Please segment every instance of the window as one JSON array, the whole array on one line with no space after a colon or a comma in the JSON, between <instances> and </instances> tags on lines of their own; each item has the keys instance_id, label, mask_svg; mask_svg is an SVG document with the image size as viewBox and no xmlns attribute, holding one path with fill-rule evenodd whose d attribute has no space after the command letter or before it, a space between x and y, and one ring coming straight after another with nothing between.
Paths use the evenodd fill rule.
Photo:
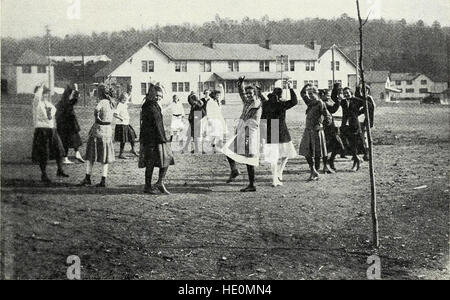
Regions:
<instances>
[{"instance_id":1,"label":"window","mask_svg":"<svg viewBox=\"0 0 450 300\"><path fill-rule=\"evenodd\" d=\"M413 81L411 80L407 80L406 83L408 85L412 85L413 83Z\"/></svg>"},{"instance_id":2,"label":"window","mask_svg":"<svg viewBox=\"0 0 450 300\"><path fill-rule=\"evenodd\" d=\"M146 83L141 83L141 95L146 95L147 91L146 87Z\"/></svg>"},{"instance_id":3,"label":"window","mask_svg":"<svg viewBox=\"0 0 450 300\"><path fill-rule=\"evenodd\" d=\"M297 89L297 80L293 80L292 88L295 90Z\"/></svg>"},{"instance_id":4,"label":"window","mask_svg":"<svg viewBox=\"0 0 450 300\"><path fill-rule=\"evenodd\" d=\"M313 61L307 61L306 64L306 71L315 71L315 62Z\"/></svg>"},{"instance_id":5,"label":"window","mask_svg":"<svg viewBox=\"0 0 450 300\"><path fill-rule=\"evenodd\" d=\"M332 80L328 80L328 89L331 90L333 89L333 81Z\"/></svg>"},{"instance_id":6,"label":"window","mask_svg":"<svg viewBox=\"0 0 450 300\"><path fill-rule=\"evenodd\" d=\"M314 80L313 85L318 88L319 84L318 86L318 80Z\"/></svg>"},{"instance_id":7,"label":"window","mask_svg":"<svg viewBox=\"0 0 450 300\"><path fill-rule=\"evenodd\" d=\"M184 85L185 90L184 88L185 93L186 92L189 92L190 90L190 83L189 82L185 82Z\"/></svg>"},{"instance_id":8,"label":"window","mask_svg":"<svg viewBox=\"0 0 450 300\"><path fill-rule=\"evenodd\" d=\"M178 82L178 92L183 92L184 88L184 83L182 82Z\"/></svg>"},{"instance_id":9,"label":"window","mask_svg":"<svg viewBox=\"0 0 450 300\"><path fill-rule=\"evenodd\" d=\"M421 85L427 85L427 80L421 80Z\"/></svg>"},{"instance_id":10,"label":"window","mask_svg":"<svg viewBox=\"0 0 450 300\"><path fill-rule=\"evenodd\" d=\"M211 61L202 61L204 62L200 62L200 71L203 72L211 72L212 68L211 70Z\"/></svg>"},{"instance_id":11,"label":"window","mask_svg":"<svg viewBox=\"0 0 450 300\"><path fill-rule=\"evenodd\" d=\"M187 72L187 61L178 61L176 62L175 63L175 72Z\"/></svg>"},{"instance_id":12,"label":"window","mask_svg":"<svg viewBox=\"0 0 450 300\"><path fill-rule=\"evenodd\" d=\"M269 72L270 70L270 62L268 61L260 61L260 72Z\"/></svg>"},{"instance_id":13,"label":"window","mask_svg":"<svg viewBox=\"0 0 450 300\"><path fill-rule=\"evenodd\" d=\"M178 84L175 82L173 82L172 85L172 92L177 92L177 90Z\"/></svg>"},{"instance_id":14,"label":"window","mask_svg":"<svg viewBox=\"0 0 450 300\"><path fill-rule=\"evenodd\" d=\"M403 83L400 81L395 81L396 85L401 85Z\"/></svg>"},{"instance_id":15,"label":"window","mask_svg":"<svg viewBox=\"0 0 450 300\"><path fill-rule=\"evenodd\" d=\"M423 94L428 93L428 88L421 88L420 90L419 88L419 93Z\"/></svg>"},{"instance_id":16,"label":"window","mask_svg":"<svg viewBox=\"0 0 450 300\"><path fill-rule=\"evenodd\" d=\"M188 82L172 82L172 92L189 92L190 90L190 83ZM199 87L201 87L200 84Z\"/></svg>"},{"instance_id":17,"label":"window","mask_svg":"<svg viewBox=\"0 0 450 300\"><path fill-rule=\"evenodd\" d=\"M40 73L46 73L46 66L38 66L37 68L37 72Z\"/></svg>"},{"instance_id":18,"label":"window","mask_svg":"<svg viewBox=\"0 0 450 300\"><path fill-rule=\"evenodd\" d=\"M416 91L413 89L406 89L406 93L413 93Z\"/></svg>"},{"instance_id":19,"label":"window","mask_svg":"<svg viewBox=\"0 0 450 300\"><path fill-rule=\"evenodd\" d=\"M22 66L22 73L27 73L27 74L31 73L31 66Z\"/></svg>"},{"instance_id":20,"label":"window","mask_svg":"<svg viewBox=\"0 0 450 300\"><path fill-rule=\"evenodd\" d=\"M291 72L295 71L295 61L290 61L290 71L293 71Z\"/></svg>"},{"instance_id":21,"label":"window","mask_svg":"<svg viewBox=\"0 0 450 300\"><path fill-rule=\"evenodd\" d=\"M229 61L228 63L229 71L232 72L239 72L239 62L237 61Z\"/></svg>"},{"instance_id":22,"label":"window","mask_svg":"<svg viewBox=\"0 0 450 300\"><path fill-rule=\"evenodd\" d=\"M309 84L314 86L318 88L318 80L308 80L310 81L305 80L304 83L305 85Z\"/></svg>"},{"instance_id":23,"label":"window","mask_svg":"<svg viewBox=\"0 0 450 300\"><path fill-rule=\"evenodd\" d=\"M340 71L340 61L335 61L335 65L336 67L335 71ZM331 70L335 69L333 67L333 60L331 63Z\"/></svg>"},{"instance_id":24,"label":"window","mask_svg":"<svg viewBox=\"0 0 450 300\"><path fill-rule=\"evenodd\" d=\"M141 68L142 72L154 72L154 61L142 61L142 66Z\"/></svg>"}]
</instances>

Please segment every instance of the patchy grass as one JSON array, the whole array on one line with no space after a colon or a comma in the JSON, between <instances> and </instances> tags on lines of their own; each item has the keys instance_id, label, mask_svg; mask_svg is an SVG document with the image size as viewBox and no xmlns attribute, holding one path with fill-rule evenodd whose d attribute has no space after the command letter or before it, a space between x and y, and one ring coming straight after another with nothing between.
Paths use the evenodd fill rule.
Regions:
<instances>
[{"instance_id":1,"label":"patchy grass","mask_svg":"<svg viewBox=\"0 0 450 300\"><path fill-rule=\"evenodd\" d=\"M66 275L66 257L77 254L81 259L83 279L111 278L122 279L366 279L367 257L374 253L371 247L370 189L367 163L358 174L348 172L352 162L340 161L336 166L341 170L335 175L323 176L318 183L306 183L308 168L303 157L288 162L284 188L271 188L270 167L264 164L257 169L258 192L252 194L242 194L237 191L245 184L246 176L231 185L224 184L229 171L224 155L200 155L176 154L176 165L169 169L167 185L173 196L152 196L143 194L144 170L137 168L137 160L130 158L111 165L107 189L81 188L75 186L84 176L85 167L79 164L67 166L70 179L56 179L51 189L40 184L38 167L31 164L31 111L28 106L8 103L2 98L1 180L2 270L4 277L27 279L36 278L64 279ZM442 106L390 104L378 107L374 135L374 150L381 249L382 277L388 279L448 279L449 231L449 188L448 184L449 146L449 108ZM304 106L299 106L287 114L294 142L298 146L304 120ZM82 137L86 138L93 119L92 108L77 107L78 118L82 127ZM225 106L225 115L229 118L239 117L241 107ZM139 108L131 108L132 124L139 133ZM100 180L100 165L95 166L93 180ZM50 174L56 173L56 165L50 165ZM425 189L413 189L425 185Z\"/></svg>"}]
</instances>

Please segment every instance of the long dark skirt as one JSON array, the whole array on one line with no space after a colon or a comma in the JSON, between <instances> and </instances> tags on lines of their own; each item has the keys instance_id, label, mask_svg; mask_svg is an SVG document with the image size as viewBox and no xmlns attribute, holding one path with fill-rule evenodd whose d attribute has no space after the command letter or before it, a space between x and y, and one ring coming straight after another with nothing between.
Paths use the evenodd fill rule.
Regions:
<instances>
[{"instance_id":1,"label":"long dark skirt","mask_svg":"<svg viewBox=\"0 0 450 300\"><path fill-rule=\"evenodd\" d=\"M73 149L77 149L82 146L82 142L81 137L78 132L69 133L58 129L58 133L60 137L66 153L65 154L67 155L68 150L72 148Z\"/></svg>"},{"instance_id":2,"label":"long dark skirt","mask_svg":"<svg viewBox=\"0 0 450 300\"><path fill-rule=\"evenodd\" d=\"M35 163L45 163L50 160L58 160L62 159L65 155L65 150L61 140L56 129L52 128L36 128L34 133L32 149L32 161Z\"/></svg>"},{"instance_id":3,"label":"long dark skirt","mask_svg":"<svg viewBox=\"0 0 450 300\"><path fill-rule=\"evenodd\" d=\"M333 153L341 153L343 152L345 148L342 140L340 136L339 130L340 129L335 126L331 125L332 126L326 126L324 127L324 131L325 135L327 148L328 152Z\"/></svg>"},{"instance_id":4,"label":"long dark skirt","mask_svg":"<svg viewBox=\"0 0 450 300\"><path fill-rule=\"evenodd\" d=\"M323 129L318 130L314 129L309 129L305 128L299 149L299 154L306 157L326 157L328 153L327 150L325 135Z\"/></svg>"},{"instance_id":5,"label":"long dark skirt","mask_svg":"<svg viewBox=\"0 0 450 300\"><path fill-rule=\"evenodd\" d=\"M137 137L136 133L132 126L130 125L125 125L117 124L115 128L115 134L114 138L115 142L126 143L131 142L129 143L133 143L136 141Z\"/></svg>"},{"instance_id":6,"label":"long dark skirt","mask_svg":"<svg viewBox=\"0 0 450 300\"><path fill-rule=\"evenodd\" d=\"M341 132L341 136L345 149L345 154L348 155L353 155L354 151L357 154L365 154L366 150L364 146L364 138L361 129L356 130L347 125L342 128Z\"/></svg>"},{"instance_id":7,"label":"long dark skirt","mask_svg":"<svg viewBox=\"0 0 450 300\"><path fill-rule=\"evenodd\" d=\"M170 143L162 143L164 144L150 145L141 144L140 154L139 159L139 163L138 167L143 168L152 167L165 168L175 164L175 163Z\"/></svg>"}]
</instances>

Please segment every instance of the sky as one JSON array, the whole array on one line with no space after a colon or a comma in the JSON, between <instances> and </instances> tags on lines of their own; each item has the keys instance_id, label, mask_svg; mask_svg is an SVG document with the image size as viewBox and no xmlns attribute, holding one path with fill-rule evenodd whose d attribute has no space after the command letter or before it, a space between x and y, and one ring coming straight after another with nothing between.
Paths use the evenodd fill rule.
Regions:
<instances>
[{"instance_id":1,"label":"sky","mask_svg":"<svg viewBox=\"0 0 450 300\"><path fill-rule=\"evenodd\" d=\"M251 18L260 18L267 15L270 20L314 18L334 18L346 13L351 17L356 17L356 0L351 0L1 0L1 37L25 38L45 34L45 24L49 25L52 35L63 37L67 34L109 32L132 28L143 29L156 25L179 24L185 23L200 24L214 20L217 13L223 18L241 20L247 16ZM372 19L382 17L387 20L399 20L403 18L408 22L415 22L421 19L430 26L436 19L443 26L450 26L450 0L360 0L363 15L367 15L370 10Z\"/></svg>"}]
</instances>

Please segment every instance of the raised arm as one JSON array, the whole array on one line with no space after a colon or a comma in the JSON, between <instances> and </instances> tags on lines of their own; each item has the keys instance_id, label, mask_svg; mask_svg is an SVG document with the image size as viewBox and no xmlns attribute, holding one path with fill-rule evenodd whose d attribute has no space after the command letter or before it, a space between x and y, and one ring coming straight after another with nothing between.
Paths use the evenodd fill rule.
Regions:
<instances>
[{"instance_id":1,"label":"raised arm","mask_svg":"<svg viewBox=\"0 0 450 300\"><path fill-rule=\"evenodd\" d=\"M281 102L282 105L285 110L286 108L286 110L296 106L297 104L298 106L298 100L297 96L295 92L292 88L290 82L288 82L288 88L290 91L290 99L289 101Z\"/></svg>"},{"instance_id":2,"label":"raised arm","mask_svg":"<svg viewBox=\"0 0 450 300\"><path fill-rule=\"evenodd\" d=\"M244 84L245 77L244 76L240 76L238 80L238 89L241 100L245 103L247 100L245 95Z\"/></svg>"},{"instance_id":3,"label":"raised arm","mask_svg":"<svg viewBox=\"0 0 450 300\"><path fill-rule=\"evenodd\" d=\"M335 102L331 101L327 101L327 103L325 103L329 112L332 114L336 113L339 109L340 105L340 101L338 100L334 101ZM333 103L330 103L331 102Z\"/></svg>"},{"instance_id":4,"label":"raised arm","mask_svg":"<svg viewBox=\"0 0 450 300\"><path fill-rule=\"evenodd\" d=\"M312 101L311 100L307 95L307 89L311 87L311 85L310 84L306 84L303 88L300 93L301 97L306 105L308 106L310 105Z\"/></svg>"}]
</instances>

